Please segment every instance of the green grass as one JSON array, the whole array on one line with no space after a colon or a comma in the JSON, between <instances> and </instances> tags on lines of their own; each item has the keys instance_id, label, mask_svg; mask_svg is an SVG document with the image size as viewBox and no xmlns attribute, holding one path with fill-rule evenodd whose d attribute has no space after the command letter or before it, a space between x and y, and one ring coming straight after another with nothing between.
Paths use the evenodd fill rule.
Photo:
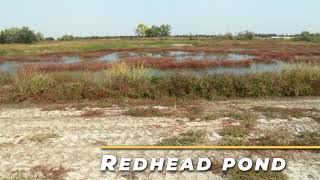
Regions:
<instances>
[{"instance_id":1,"label":"green grass","mask_svg":"<svg viewBox=\"0 0 320 180\"><path fill-rule=\"evenodd\" d=\"M261 48L266 46L267 49L270 45L275 46L279 45L279 46L291 47L296 48L296 45L302 45L307 46L311 43L301 42L297 42L285 40L280 40L276 42L267 40L258 40L258 39L250 41L229 40L225 40L208 38L188 38L184 37L180 38L170 37L172 38L134 38L132 39L126 38L98 39L80 39L68 41L45 41L39 42L32 44L0 44L0 56L7 56L11 57L16 56L36 56L41 54L50 53L78 52L87 52L101 50L110 49L137 48L166 48L175 47L174 44L181 44L192 45L195 47L205 47L214 48L238 46L253 47Z\"/></svg>"},{"instance_id":2,"label":"green grass","mask_svg":"<svg viewBox=\"0 0 320 180\"><path fill-rule=\"evenodd\" d=\"M134 48L162 47L171 47L175 44L204 44L200 42L202 41L196 40L175 39L169 40L145 39L120 39L122 40L114 39L101 39L97 40L91 39L86 40L82 40L62 41L45 41L32 44L0 44L0 55L11 56L32 56L39 55L45 53L52 53L75 52L86 52L99 50L106 49L113 49Z\"/></svg>"},{"instance_id":3,"label":"green grass","mask_svg":"<svg viewBox=\"0 0 320 180\"><path fill-rule=\"evenodd\" d=\"M0 49L0 55L6 55L7 51L3 49Z\"/></svg>"},{"instance_id":4,"label":"green grass","mask_svg":"<svg viewBox=\"0 0 320 180\"><path fill-rule=\"evenodd\" d=\"M163 139L158 143L155 145L164 146L182 146L199 145L203 145L206 141L206 133L202 131L198 130L200 131L189 131L185 133L183 133L176 137L172 137Z\"/></svg>"},{"instance_id":5,"label":"green grass","mask_svg":"<svg viewBox=\"0 0 320 180\"><path fill-rule=\"evenodd\" d=\"M158 109L150 108L145 109L143 108L131 108L126 112L123 114L136 117L159 117L172 116L175 115L169 112L165 112Z\"/></svg>"},{"instance_id":6,"label":"green grass","mask_svg":"<svg viewBox=\"0 0 320 180\"><path fill-rule=\"evenodd\" d=\"M269 171L265 172L259 171L260 172L253 171L243 172L238 169L232 169L228 171L225 174L226 179L231 180L286 180L288 179L287 175L282 172L275 172Z\"/></svg>"}]
</instances>

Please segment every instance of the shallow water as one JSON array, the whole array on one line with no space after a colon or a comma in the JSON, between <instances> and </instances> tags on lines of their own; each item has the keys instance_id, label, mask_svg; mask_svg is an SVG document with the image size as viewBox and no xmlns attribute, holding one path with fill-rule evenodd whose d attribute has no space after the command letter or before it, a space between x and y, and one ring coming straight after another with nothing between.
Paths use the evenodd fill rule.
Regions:
<instances>
[{"instance_id":1,"label":"shallow water","mask_svg":"<svg viewBox=\"0 0 320 180\"><path fill-rule=\"evenodd\" d=\"M224 54L219 55L215 54L211 54L202 52L194 53L195 52L175 51L167 51L159 52L161 51L158 51L154 52L129 52L125 53L121 52L116 52L108 54L105 55L98 58L97 60L100 61L112 62L125 58L136 58L145 57L158 58L162 58L166 57L173 58L179 61L182 60L215 60L213 61L220 60L226 60L237 61L247 59L251 59L255 57L253 56L247 55L234 53Z\"/></svg>"},{"instance_id":2,"label":"shallow water","mask_svg":"<svg viewBox=\"0 0 320 180\"><path fill-rule=\"evenodd\" d=\"M19 69L23 68L24 65L36 65L47 64L56 63L52 61L42 61L24 62L10 61L6 61L0 64L0 71L3 72L11 74L15 74ZM61 59L63 60L58 61L58 63L67 64L69 64L81 62L81 60L79 57L75 56L66 56Z\"/></svg>"},{"instance_id":3,"label":"shallow water","mask_svg":"<svg viewBox=\"0 0 320 180\"><path fill-rule=\"evenodd\" d=\"M162 52L158 51L156 52L115 52L107 54L92 60L97 62L101 61L106 62L114 62L119 60L125 57L130 57L134 58L145 57L159 58L166 57L174 58L179 61L188 60L196 60L200 61L202 60L219 61L223 60L238 61L246 59L251 59L255 57L253 56L242 54L233 53L225 54L214 54L201 52L197 52L173 51L164 51ZM252 65L248 67L220 67L201 69L183 69L161 70L157 71L156 75L161 75L170 73L183 72L194 72L199 75L208 74L219 74L223 73L232 74L241 74L251 72L278 72L280 68L280 64L276 62L272 64L261 64L257 63ZM55 61L44 61L24 62L8 61L0 64L0 71L5 72L10 74L14 74L25 65L49 64L53 63L66 64L78 63L83 61L77 56L66 56L61 59L63 60Z\"/></svg>"},{"instance_id":4,"label":"shallow water","mask_svg":"<svg viewBox=\"0 0 320 180\"><path fill-rule=\"evenodd\" d=\"M202 69L189 69L191 68L185 69L163 70L161 70L157 71L157 75L159 76L178 73L183 73L192 74L198 76L208 75L221 74L234 74L238 75L250 73L256 73L271 72L280 73L283 64L279 63L274 63L272 64L252 64L251 66L247 67L218 67Z\"/></svg>"}]
</instances>

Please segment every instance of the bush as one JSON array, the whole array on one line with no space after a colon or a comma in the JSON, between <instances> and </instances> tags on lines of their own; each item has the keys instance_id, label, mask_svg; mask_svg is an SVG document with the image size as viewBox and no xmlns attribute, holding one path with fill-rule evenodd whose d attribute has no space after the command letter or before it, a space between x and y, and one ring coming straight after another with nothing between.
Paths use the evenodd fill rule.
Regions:
<instances>
[{"instance_id":1,"label":"bush","mask_svg":"<svg viewBox=\"0 0 320 180\"><path fill-rule=\"evenodd\" d=\"M6 98L5 94L10 94L14 101L22 101L27 99L51 101L64 100L80 100L84 99L93 100L98 100L110 98L147 98L151 99L164 98L197 98L212 99L220 97L257 97L280 96L319 96L320 69L320 65L304 64L293 65L286 67L281 73L255 73L243 75L222 75L220 74L200 77L192 75L178 74L163 76L152 76L152 70L140 65L132 67L124 63L120 63L111 66L106 70L104 78L98 81L94 79L94 75L90 73L86 73L80 78L60 76L52 74L33 71L16 74L14 78L3 75L0 76L0 84L7 88L1 88L0 99L4 100Z\"/></svg>"},{"instance_id":2,"label":"bush","mask_svg":"<svg viewBox=\"0 0 320 180\"><path fill-rule=\"evenodd\" d=\"M15 93L14 92L15 97L18 101L25 100L29 98L33 98L37 99L39 97L46 96L46 95L51 88L54 88L54 84L51 78L46 74L41 72L31 71L29 72L22 72L17 75L14 80L13 86Z\"/></svg>"},{"instance_id":3,"label":"bush","mask_svg":"<svg viewBox=\"0 0 320 180\"><path fill-rule=\"evenodd\" d=\"M149 68L145 68L142 64L131 67L125 63L121 62L123 63L115 64L107 68L105 72L106 76L106 85L114 94L114 96L123 96L127 97L136 98L146 97L150 98L154 97L154 89L151 85L151 82L149 76L152 70Z\"/></svg>"},{"instance_id":4,"label":"bush","mask_svg":"<svg viewBox=\"0 0 320 180\"><path fill-rule=\"evenodd\" d=\"M23 27L21 28L12 28L1 31L0 36L0 43L23 43L30 44L38 41L38 39L35 33L27 27Z\"/></svg>"},{"instance_id":5,"label":"bush","mask_svg":"<svg viewBox=\"0 0 320 180\"><path fill-rule=\"evenodd\" d=\"M0 86L6 85L10 83L11 80L9 75L5 73L0 72Z\"/></svg>"},{"instance_id":6,"label":"bush","mask_svg":"<svg viewBox=\"0 0 320 180\"><path fill-rule=\"evenodd\" d=\"M75 37L71 35L66 34L64 35L60 38L58 39L62 41L68 41L76 39L75 38Z\"/></svg>"},{"instance_id":7,"label":"bush","mask_svg":"<svg viewBox=\"0 0 320 180\"><path fill-rule=\"evenodd\" d=\"M45 40L48 41L53 41L56 40L52 37L46 37Z\"/></svg>"},{"instance_id":8,"label":"bush","mask_svg":"<svg viewBox=\"0 0 320 180\"><path fill-rule=\"evenodd\" d=\"M316 95L319 93L318 88L319 90L319 85L318 83L320 79L320 67L316 65L308 64L299 64L297 65L290 65L284 68L285 69L281 72L280 83L279 83L281 90L281 94L287 96L297 96Z\"/></svg>"}]
</instances>

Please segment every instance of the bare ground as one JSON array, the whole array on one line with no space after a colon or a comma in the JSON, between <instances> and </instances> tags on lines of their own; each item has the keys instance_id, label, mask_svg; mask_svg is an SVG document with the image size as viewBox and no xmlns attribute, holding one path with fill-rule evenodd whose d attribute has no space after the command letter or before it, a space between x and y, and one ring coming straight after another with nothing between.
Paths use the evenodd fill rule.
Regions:
<instances>
[{"instance_id":1,"label":"bare ground","mask_svg":"<svg viewBox=\"0 0 320 180\"><path fill-rule=\"evenodd\" d=\"M219 161L226 157L284 157L289 161L284 173L291 179L320 179L320 152L312 151L221 151L216 150L204 151L109 151L100 149L100 145L154 145L165 139L172 137L178 137L180 133L199 130L205 133L205 145L212 145L221 143L222 136L218 134L225 126L237 124L239 120L234 117L228 117L227 113L254 112L258 114L257 118L257 125L251 130L247 139L260 137L269 132L286 129L290 135L298 135L306 131L311 132L320 132L320 122L314 117L318 117L320 109L320 98L297 98L295 99L275 99L271 100L259 99L247 99L224 101L201 102L202 107L208 112L220 115L214 118L203 120L199 119L193 120L177 117L135 117L123 115L128 109L115 106L108 108L85 108L81 110L66 108L59 110L45 110L41 107L1 106L0 111L0 179L12 178L18 175L34 178L37 174L41 178L48 177L40 170L34 167L44 166L61 167L56 179L62 178L69 179L222 179L226 178L222 173L214 171L202 173L193 172L173 173L166 172L158 173L145 172L141 173L99 172L101 158L103 154L111 154L120 157L142 157L146 158L175 157L183 158L204 156ZM254 107L265 107L298 110L303 113L296 117L290 113L288 117L268 117L261 111L254 111ZM87 111L93 112L98 111L103 113L91 114ZM163 109L175 107L155 107Z\"/></svg>"}]
</instances>

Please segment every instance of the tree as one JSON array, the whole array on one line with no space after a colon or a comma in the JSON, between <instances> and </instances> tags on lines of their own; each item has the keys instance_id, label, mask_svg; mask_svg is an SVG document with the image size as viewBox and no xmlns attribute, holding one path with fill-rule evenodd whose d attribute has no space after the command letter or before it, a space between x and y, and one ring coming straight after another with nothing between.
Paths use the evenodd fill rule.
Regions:
<instances>
[{"instance_id":1,"label":"tree","mask_svg":"<svg viewBox=\"0 0 320 180\"><path fill-rule=\"evenodd\" d=\"M27 44L33 43L38 41L38 40L35 33L27 27L24 27L20 28L11 28L1 31L0 36L0 43L29 43Z\"/></svg>"},{"instance_id":2,"label":"tree","mask_svg":"<svg viewBox=\"0 0 320 180\"><path fill-rule=\"evenodd\" d=\"M250 40L254 39L255 35L255 33L250 31L243 31L245 32L241 32L238 34L238 38L242 40Z\"/></svg>"},{"instance_id":3,"label":"tree","mask_svg":"<svg viewBox=\"0 0 320 180\"><path fill-rule=\"evenodd\" d=\"M161 35L161 28L157 26L154 25L146 31L146 36L149 37L156 37Z\"/></svg>"},{"instance_id":4,"label":"tree","mask_svg":"<svg viewBox=\"0 0 320 180\"><path fill-rule=\"evenodd\" d=\"M145 24L139 24L136 30L136 34L139 36L143 37L146 36L146 31L149 29L147 25Z\"/></svg>"},{"instance_id":5,"label":"tree","mask_svg":"<svg viewBox=\"0 0 320 180\"><path fill-rule=\"evenodd\" d=\"M224 33L224 38L230 40L234 39L233 38L233 34L231 33L226 33L225 35Z\"/></svg>"},{"instance_id":6,"label":"tree","mask_svg":"<svg viewBox=\"0 0 320 180\"><path fill-rule=\"evenodd\" d=\"M301 32L301 34L299 35L299 39L302 41L311 41L312 40L312 36L311 36L310 32L306 31L305 31Z\"/></svg>"},{"instance_id":7,"label":"tree","mask_svg":"<svg viewBox=\"0 0 320 180\"><path fill-rule=\"evenodd\" d=\"M43 41L45 39L44 35L40 32L37 32L36 35L37 41Z\"/></svg>"},{"instance_id":8,"label":"tree","mask_svg":"<svg viewBox=\"0 0 320 180\"><path fill-rule=\"evenodd\" d=\"M52 37L46 37L45 40L48 41L53 41L56 40Z\"/></svg>"},{"instance_id":9,"label":"tree","mask_svg":"<svg viewBox=\"0 0 320 180\"><path fill-rule=\"evenodd\" d=\"M171 32L171 25L167 24L162 24L160 27L160 36L170 36Z\"/></svg>"},{"instance_id":10,"label":"tree","mask_svg":"<svg viewBox=\"0 0 320 180\"><path fill-rule=\"evenodd\" d=\"M169 36L170 36L171 32L171 25L167 24L163 24L159 27L160 26L153 25L152 27L148 28L148 26L144 24L139 24L136 30L136 34L139 36L144 37L144 36L149 37Z\"/></svg>"},{"instance_id":11,"label":"tree","mask_svg":"<svg viewBox=\"0 0 320 180\"><path fill-rule=\"evenodd\" d=\"M74 38L74 36L66 34L64 35L60 38L58 39L62 41L67 41L75 39Z\"/></svg>"}]
</instances>

